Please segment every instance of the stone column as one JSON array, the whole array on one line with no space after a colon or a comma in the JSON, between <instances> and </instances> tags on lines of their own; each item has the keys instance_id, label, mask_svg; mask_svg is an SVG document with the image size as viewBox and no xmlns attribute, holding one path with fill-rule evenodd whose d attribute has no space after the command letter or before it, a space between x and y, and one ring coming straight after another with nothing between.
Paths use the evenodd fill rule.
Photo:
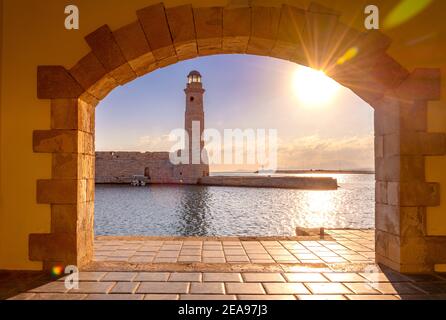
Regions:
<instances>
[{"instance_id":1,"label":"stone column","mask_svg":"<svg viewBox=\"0 0 446 320\"><path fill-rule=\"evenodd\" d=\"M428 237L426 233L426 208L440 205L440 185L436 183L427 183L425 175L425 156L442 155L446 153L446 143L445 134L427 133L427 101L437 96L427 93L437 86L435 82L421 91L420 88L426 87L426 79L422 76L429 72L417 70L399 87L394 96L386 96L379 102L375 104L375 147L376 169L376 261L401 272L413 273L433 271L434 264L446 260L446 237Z\"/></svg>"},{"instance_id":2,"label":"stone column","mask_svg":"<svg viewBox=\"0 0 446 320\"><path fill-rule=\"evenodd\" d=\"M79 99L56 99L51 101L51 130L34 132L34 152L52 153L52 176L50 180L38 180L37 185L37 203L51 205L51 234L30 234L30 261L44 261L44 269L49 269L55 265L74 265L81 267L92 259L94 234L94 149L94 121L95 107Z\"/></svg>"}]
</instances>

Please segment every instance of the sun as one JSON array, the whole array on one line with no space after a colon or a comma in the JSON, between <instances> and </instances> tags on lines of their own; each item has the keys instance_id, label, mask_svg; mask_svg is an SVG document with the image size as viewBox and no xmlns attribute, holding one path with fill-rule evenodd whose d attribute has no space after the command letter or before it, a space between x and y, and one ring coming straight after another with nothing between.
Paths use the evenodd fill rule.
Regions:
<instances>
[{"instance_id":1,"label":"sun","mask_svg":"<svg viewBox=\"0 0 446 320\"><path fill-rule=\"evenodd\" d=\"M294 73L292 83L293 87L293 91L297 98L306 106L322 106L331 101L337 94L341 87L337 82L325 75L324 71L318 71L307 67L299 66Z\"/></svg>"}]
</instances>

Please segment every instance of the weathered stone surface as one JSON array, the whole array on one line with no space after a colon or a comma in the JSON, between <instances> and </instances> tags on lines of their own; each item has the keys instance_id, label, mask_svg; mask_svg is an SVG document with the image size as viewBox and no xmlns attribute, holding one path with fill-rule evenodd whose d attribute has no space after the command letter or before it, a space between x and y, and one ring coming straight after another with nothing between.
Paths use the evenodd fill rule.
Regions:
<instances>
[{"instance_id":1,"label":"weathered stone surface","mask_svg":"<svg viewBox=\"0 0 446 320\"><path fill-rule=\"evenodd\" d=\"M37 73L37 95L39 99L67 99L78 98L84 91L77 81L76 81L64 67L60 66L39 66Z\"/></svg>"},{"instance_id":2,"label":"weathered stone surface","mask_svg":"<svg viewBox=\"0 0 446 320\"><path fill-rule=\"evenodd\" d=\"M157 68L156 61L146 38L144 31L143 31L139 21L137 21L119 29L114 32L114 36L124 56L135 73L139 76L141 76L154 70Z\"/></svg>"},{"instance_id":3,"label":"weathered stone surface","mask_svg":"<svg viewBox=\"0 0 446 320\"><path fill-rule=\"evenodd\" d=\"M52 179L77 179L79 170L79 154L75 153L56 153L52 155Z\"/></svg>"},{"instance_id":4,"label":"weathered stone surface","mask_svg":"<svg viewBox=\"0 0 446 320\"><path fill-rule=\"evenodd\" d=\"M37 203L42 204L76 204L78 200L78 180L70 179L62 179L58 180L37 180Z\"/></svg>"},{"instance_id":5,"label":"weathered stone surface","mask_svg":"<svg viewBox=\"0 0 446 320\"><path fill-rule=\"evenodd\" d=\"M409 72L387 54L382 54L377 58L375 63L370 71L370 75L369 76L374 78L374 81L383 85L385 91L389 90L394 89L400 86L403 81L409 76Z\"/></svg>"},{"instance_id":6,"label":"weathered stone surface","mask_svg":"<svg viewBox=\"0 0 446 320\"><path fill-rule=\"evenodd\" d=\"M379 204L387 204L388 200L387 199L387 182L377 181L376 184L375 189L375 193L376 203Z\"/></svg>"},{"instance_id":7,"label":"weathered stone surface","mask_svg":"<svg viewBox=\"0 0 446 320\"><path fill-rule=\"evenodd\" d=\"M376 229L395 235L400 235L401 218L400 215L400 206L394 206L382 204L377 204L376 209Z\"/></svg>"},{"instance_id":8,"label":"weathered stone surface","mask_svg":"<svg viewBox=\"0 0 446 320\"><path fill-rule=\"evenodd\" d=\"M387 89L383 83L376 81L375 77L370 77L373 68L377 63L378 59L384 55L391 43L390 38L377 31L373 30L360 35L351 29L350 39L352 41L345 44L351 44L347 49L344 45L344 51L337 52L334 57L342 56L349 49L355 47L357 54L355 57L341 64L337 64L333 66L329 65L327 71L328 74L337 81L353 90L356 94L374 107L376 102L382 99ZM341 37L342 31L341 34L336 33L332 34L332 42L337 39L333 37ZM342 28L342 24L337 23L335 29ZM333 43L328 46L333 48Z\"/></svg>"},{"instance_id":9,"label":"weathered stone surface","mask_svg":"<svg viewBox=\"0 0 446 320\"><path fill-rule=\"evenodd\" d=\"M119 85L117 81L112 77L108 75L106 70L93 52L90 52L77 63L70 71L71 75L82 85L83 89L87 91L98 100L102 100L106 95Z\"/></svg>"},{"instance_id":10,"label":"weathered stone surface","mask_svg":"<svg viewBox=\"0 0 446 320\"><path fill-rule=\"evenodd\" d=\"M73 130L78 129L78 99L53 99L51 102L51 129L69 129Z\"/></svg>"},{"instance_id":11,"label":"weathered stone surface","mask_svg":"<svg viewBox=\"0 0 446 320\"><path fill-rule=\"evenodd\" d=\"M39 153L76 153L78 150L78 135L79 131L73 130L43 130L41 131L34 131L33 136L33 148L34 152Z\"/></svg>"},{"instance_id":12,"label":"weathered stone surface","mask_svg":"<svg viewBox=\"0 0 446 320\"><path fill-rule=\"evenodd\" d=\"M78 149L79 153L90 155L94 155L95 153L95 143L93 134L85 132L80 131L78 136L79 138L79 144Z\"/></svg>"},{"instance_id":13,"label":"weathered stone surface","mask_svg":"<svg viewBox=\"0 0 446 320\"><path fill-rule=\"evenodd\" d=\"M305 16L305 26L303 34L303 40L307 55L306 59L309 66L318 70L325 69L330 64L332 57L330 54L330 45L332 42L332 37L338 23L339 16L334 14L322 13L313 5L314 11L308 11Z\"/></svg>"},{"instance_id":14,"label":"weathered stone surface","mask_svg":"<svg viewBox=\"0 0 446 320\"><path fill-rule=\"evenodd\" d=\"M404 82L400 85L396 91L397 94L400 98L412 100L440 100L441 94L441 70L439 69L418 68L414 70Z\"/></svg>"},{"instance_id":15,"label":"weathered stone surface","mask_svg":"<svg viewBox=\"0 0 446 320\"><path fill-rule=\"evenodd\" d=\"M57 99L51 101L51 129L74 130L78 130L92 133L94 130L94 118L95 108L92 106L79 99Z\"/></svg>"},{"instance_id":16,"label":"weathered stone surface","mask_svg":"<svg viewBox=\"0 0 446 320\"><path fill-rule=\"evenodd\" d=\"M382 135L376 135L375 138L375 144L374 142L375 148L375 158L383 158L384 156L384 136Z\"/></svg>"},{"instance_id":17,"label":"weathered stone surface","mask_svg":"<svg viewBox=\"0 0 446 320\"><path fill-rule=\"evenodd\" d=\"M121 51L125 58L129 63L133 60L137 59L142 56L150 52L151 54L151 49L148 43L139 21L137 21L120 28L113 32L114 37Z\"/></svg>"},{"instance_id":18,"label":"weathered stone surface","mask_svg":"<svg viewBox=\"0 0 446 320\"><path fill-rule=\"evenodd\" d=\"M440 203L440 188L439 184L435 183L411 182L388 182L388 201L390 205L411 206L415 207L420 206L438 206Z\"/></svg>"},{"instance_id":19,"label":"weathered stone surface","mask_svg":"<svg viewBox=\"0 0 446 320\"><path fill-rule=\"evenodd\" d=\"M109 75L117 81L120 85L124 85L129 82L137 78L136 74L128 63L126 63L109 73Z\"/></svg>"},{"instance_id":20,"label":"weathered stone surface","mask_svg":"<svg viewBox=\"0 0 446 320\"><path fill-rule=\"evenodd\" d=\"M52 179L94 179L94 156L90 155L81 154L75 153L55 153L52 157Z\"/></svg>"},{"instance_id":21,"label":"weathered stone surface","mask_svg":"<svg viewBox=\"0 0 446 320\"><path fill-rule=\"evenodd\" d=\"M224 9L223 14L223 51L229 53L245 53L248 45L251 32L251 8L235 8L233 9Z\"/></svg>"},{"instance_id":22,"label":"weathered stone surface","mask_svg":"<svg viewBox=\"0 0 446 320\"><path fill-rule=\"evenodd\" d=\"M207 55L221 53L222 49L223 39L223 7L206 7L204 8L195 8L193 9L195 25L195 29L197 38L198 51L200 55Z\"/></svg>"},{"instance_id":23,"label":"weathered stone surface","mask_svg":"<svg viewBox=\"0 0 446 320\"><path fill-rule=\"evenodd\" d=\"M280 8L268 7L260 7L252 7L252 24L251 37L248 46L247 53L257 55L268 55L271 51L276 42L280 18Z\"/></svg>"},{"instance_id":24,"label":"weathered stone surface","mask_svg":"<svg viewBox=\"0 0 446 320\"><path fill-rule=\"evenodd\" d=\"M384 136L384 152L386 156L401 155L446 155L446 135L442 133L432 133L407 131L405 132L401 132L397 134L393 134Z\"/></svg>"},{"instance_id":25,"label":"weathered stone surface","mask_svg":"<svg viewBox=\"0 0 446 320\"><path fill-rule=\"evenodd\" d=\"M303 47L303 34L306 18L306 12L303 10L293 6L283 5L281 11L281 16L278 29L277 40L271 54L275 57L288 60L305 65L307 62L306 52Z\"/></svg>"},{"instance_id":26,"label":"weathered stone surface","mask_svg":"<svg viewBox=\"0 0 446 320\"><path fill-rule=\"evenodd\" d=\"M423 181L425 180L425 162L423 156L390 156L385 158L379 158L375 159L376 165L376 176L379 181L398 182Z\"/></svg>"},{"instance_id":27,"label":"weathered stone surface","mask_svg":"<svg viewBox=\"0 0 446 320\"><path fill-rule=\"evenodd\" d=\"M104 25L99 28L85 37L86 40L93 52L102 64L107 72L113 71L115 69L121 66L127 62L122 53L120 48L116 42L110 29L108 25Z\"/></svg>"},{"instance_id":28,"label":"weathered stone surface","mask_svg":"<svg viewBox=\"0 0 446 320\"><path fill-rule=\"evenodd\" d=\"M64 233L62 234L30 234L29 239L29 257L31 261L56 261L58 262L63 261L65 265L71 264L72 265L77 265L76 250L76 236Z\"/></svg>"},{"instance_id":29,"label":"weathered stone surface","mask_svg":"<svg viewBox=\"0 0 446 320\"><path fill-rule=\"evenodd\" d=\"M77 231L78 213L78 209L79 205L74 204L62 205L56 204L51 206L51 233L67 233L75 235Z\"/></svg>"},{"instance_id":30,"label":"weathered stone surface","mask_svg":"<svg viewBox=\"0 0 446 320\"><path fill-rule=\"evenodd\" d=\"M400 249L401 238L399 236L377 229L376 232L376 247L377 261L378 263L382 262L387 265L391 264L393 268L399 269L401 260ZM382 258L384 258L389 261L383 261Z\"/></svg>"},{"instance_id":31,"label":"weathered stone surface","mask_svg":"<svg viewBox=\"0 0 446 320\"><path fill-rule=\"evenodd\" d=\"M176 53L173 44L165 11L163 3L159 3L142 9L137 11L137 15L147 39L154 56L158 62L168 58L176 57Z\"/></svg>"},{"instance_id":32,"label":"weathered stone surface","mask_svg":"<svg viewBox=\"0 0 446 320\"><path fill-rule=\"evenodd\" d=\"M198 52L195 28L192 5L185 5L166 9L166 13L171 34L178 59L183 60L189 59L197 56Z\"/></svg>"}]
</instances>

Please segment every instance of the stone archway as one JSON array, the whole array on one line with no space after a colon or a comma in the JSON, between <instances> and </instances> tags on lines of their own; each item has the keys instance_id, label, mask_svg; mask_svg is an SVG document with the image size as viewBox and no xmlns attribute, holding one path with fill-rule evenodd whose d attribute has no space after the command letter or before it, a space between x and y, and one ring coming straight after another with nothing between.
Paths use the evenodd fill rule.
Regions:
<instances>
[{"instance_id":1,"label":"stone archway","mask_svg":"<svg viewBox=\"0 0 446 320\"><path fill-rule=\"evenodd\" d=\"M94 122L95 106L113 89L157 69L194 57L230 53L262 55L284 59L303 65L325 70L332 78L352 90L375 109L376 197L376 261L403 272L420 272L432 270L434 263L446 262L446 250L439 250L446 245L446 237L427 237L425 231L425 207L440 205L439 184L426 182L424 170L426 155L446 155L445 134L427 133L427 101L440 99L440 71L433 69L417 69L410 73L385 53L391 42L385 35L375 31L362 33L340 22L338 13L314 3L305 9L287 5L280 7L216 7L196 8L186 5L166 9L161 3L137 11L137 21L112 32L106 24L88 35L85 39L92 50L69 70L62 66L39 66L38 71L38 98L51 100L51 129L35 131L33 138L34 153L52 153L52 179L37 181L37 203L51 205L51 234L30 234L29 244L30 260L43 261L45 269L57 264L82 266L91 261L93 249L94 185ZM338 60L352 47L357 54L352 60Z\"/></svg>"}]
</instances>

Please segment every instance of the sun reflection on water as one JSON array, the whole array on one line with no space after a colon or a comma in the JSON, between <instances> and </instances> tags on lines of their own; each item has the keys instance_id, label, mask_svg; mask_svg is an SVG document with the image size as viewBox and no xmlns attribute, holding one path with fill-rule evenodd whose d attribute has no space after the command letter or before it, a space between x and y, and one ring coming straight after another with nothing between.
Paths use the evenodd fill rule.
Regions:
<instances>
[{"instance_id":1,"label":"sun reflection on water","mask_svg":"<svg viewBox=\"0 0 446 320\"><path fill-rule=\"evenodd\" d=\"M329 214L335 209L335 204L334 193L332 192L320 191L322 192L307 192L305 198L307 205L308 210L306 219L308 223L312 227L322 227L326 226L328 221L330 218Z\"/></svg>"}]
</instances>

